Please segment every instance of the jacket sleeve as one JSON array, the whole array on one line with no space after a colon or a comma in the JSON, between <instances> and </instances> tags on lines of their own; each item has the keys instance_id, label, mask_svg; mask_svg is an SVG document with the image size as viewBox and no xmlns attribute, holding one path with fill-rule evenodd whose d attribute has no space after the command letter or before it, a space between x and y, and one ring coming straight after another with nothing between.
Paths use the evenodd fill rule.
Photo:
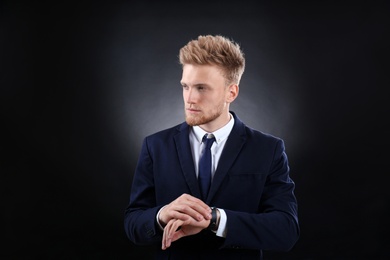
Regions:
<instances>
[{"instance_id":1,"label":"jacket sleeve","mask_svg":"<svg viewBox=\"0 0 390 260\"><path fill-rule=\"evenodd\" d=\"M127 207L125 211L124 222L125 231L128 238L134 243L138 245L149 245L161 243L162 233L156 222L156 217L158 210L162 207L156 205L152 160L147 145L147 138L143 142L139 159L136 168L132 185L129 205Z\"/></svg>"},{"instance_id":2,"label":"jacket sleeve","mask_svg":"<svg viewBox=\"0 0 390 260\"><path fill-rule=\"evenodd\" d=\"M225 209L227 216L227 235L223 247L228 248L259 249L270 250L287 251L291 249L296 242L299 236L299 228L297 210L297 202L294 193L295 183L289 178L289 170L287 155L286 155L283 141L279 140L276 144L273 158L266 180L258 211L259 212L253 213Z\"/></svg>"}]
</instances>

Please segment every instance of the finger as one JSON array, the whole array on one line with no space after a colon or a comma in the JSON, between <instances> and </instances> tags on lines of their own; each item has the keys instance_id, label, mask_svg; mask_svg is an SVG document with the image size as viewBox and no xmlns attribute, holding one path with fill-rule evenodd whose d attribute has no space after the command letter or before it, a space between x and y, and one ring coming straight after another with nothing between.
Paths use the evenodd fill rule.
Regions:
<instances>
[{"instance_id":1,"label":"finger","mask_svg":"<svg viewBox=\"0 0 390 260\"><path fill-rule=\"evenodd\" d=\"M162 249L164 250L170 246L169 239L169 231L172 225L175 221L173 218L172 220L170 220L164 228L162 242Z\"/></svg>"},{"instance_id":2,"label":"finger","mask_svg":"<svg viewBox=\"0 0 390 260\"><path fill-rule=\"evenodd\" d=\"M164 236L164 247L166 248L170 247L172 242L172 238L176 231L180 228L183 223L183 221L179 220L171 220L165 228L164 231L165 238ZM179 230L178 232L180 232Z\"/></svg>"},{"instance_id":3,"label":"finger","mask_svg":"<svg viewBox=\"0 0 390 260\"><path fill-rule=\"evenodd\" d=\"M186 227L183 227L183 225L181 226L170 234L170 243L171 243L185 236L185 235L184 231Z\"/></svg>"},{"instance_id":4,"label":"finger","mask_svg":"<svg viewBox=\"0 0 390 260\"><path fill-rule=\"evenodd\" d=\"M175 218L179 219L186 220L186 217L180 214L184 214L190 216L195 219L199 221L203 220L204 219L210 219L211 217L211 211L210 207L200 200L194 197L188 197L188 199L182 199L175 202L172 206L172 209L177 212L175 212L173 218Z\"/></svg>"},{"instance_id":5,"label":"finger","mask_svg":"<svg viewBox=\"0 0 390 260\"><path fill-rule=\"evenodd\" d=\"M185 220L189 218L190 216L182 211L185 206L181 204L179 204L175 201L174 201L163 208L159 216L159 221L162 225L163 226L167 225L168 222L173 219L178 219Z\"/></svg>"},{"instance_id":6,"label":"finger","mask_svg":"<svg viewBox=\"0 0 390 260\"><path fill-rule=\"evenodd\" d=\"M166 229L169 223L164 227L164 228L162 240L162 250L165 250L167 248L166 244L166 240L167 234Z\"/></svg>"},{"instance_id":7,"label":"finger","mask_svg":"<svg viewBox=\"0 0 390 260\"><path fill-rule=\"evenodd\" d=\"M170 241L171 240L175 232L180 232L180 229L183 224L183 221L179 220L176 220L172 222L170 226L167 230L167 237Z\"/></svg>"},{"instance_id":8,"label":"finger","mask_svg":"<svg viewBox=\"0 0 390 260\"><path fill-rule=\"evenodd\" d=\"M190 195L189 194L186 198L190 201L191 201L197 211L201 213L203 210L204 214L212 213L211 212L211 208L205 203L200 199Z\"/></svg>"},{"instance_id":9,"label":"finger","mask_svg":"<svg viewBox=\"0 0 390 260\"><path fill-rule=\"evenodd\" d=\"M201 213L197 210L191 205L181 205L177 207L175 212L173 214L173 218L182 220L183 221L187 221L190 219L194 219L198 221L201 221L208 217L203 215L206 214L203 212Z\"/></svg>"},{"instance_id":10,"label":"finger","mask_svg":"<svg viewBox=\"0 0 390 260\"><path fill-rule=\"evenodd\" d=\"M202 209L208 212L208 211L211 212L210 207L200 199L190 195L186 194L184 194L182 198L186 199L187 200L193 205L199 209L201 211Z\"/></svg>"}]
</instances>

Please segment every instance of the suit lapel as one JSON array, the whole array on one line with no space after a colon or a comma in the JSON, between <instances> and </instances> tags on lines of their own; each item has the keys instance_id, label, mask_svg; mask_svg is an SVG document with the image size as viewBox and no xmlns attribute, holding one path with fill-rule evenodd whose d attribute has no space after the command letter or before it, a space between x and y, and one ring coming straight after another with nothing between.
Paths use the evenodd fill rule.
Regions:
<instances>
[{"instance_id":1,"label":"suit lapel","mask_svg":"<svg viewBox=\"0 0 390 260\"><path fill-rule=\"evenodd\" d=\"M191 194L196 197L200 198L201 195L196 176L192 154L189 141L189 126L184 122L180 127L180 132L174 136L177 152L182 170L186 181L190 190Z\"/></svg>"},{"instance_id":2,"label":"suit lapel","mask_svg":"<svg viewBox=\"0 0 390 260\"><path fill-rule=\"evenodd\" d=\"M235 114L231 112L234 116L235 120L235 124L229 136L222 153L214 176L206 202L209 203L215 194L218 190L223 181L232 165L235 161L241 150L246 140L245 126L238 118Z\"/></svg>"}]
</instances>

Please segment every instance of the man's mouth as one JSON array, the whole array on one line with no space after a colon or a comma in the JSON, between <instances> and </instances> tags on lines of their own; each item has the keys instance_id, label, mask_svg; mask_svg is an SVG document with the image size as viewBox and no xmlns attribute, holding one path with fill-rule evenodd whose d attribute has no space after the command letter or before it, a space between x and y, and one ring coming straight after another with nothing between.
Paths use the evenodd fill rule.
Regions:
<instances>
[{"instance_id":1,"label":"man's mouth","mask_svg":"<svg viewBox=\"0 0 390 260\"><path fill-rule=\"evenodd\" d=\"M191 113L196 113L201 112L201 110L192 108L188 108L185 110Z\"/></svg>"}]
</instances>

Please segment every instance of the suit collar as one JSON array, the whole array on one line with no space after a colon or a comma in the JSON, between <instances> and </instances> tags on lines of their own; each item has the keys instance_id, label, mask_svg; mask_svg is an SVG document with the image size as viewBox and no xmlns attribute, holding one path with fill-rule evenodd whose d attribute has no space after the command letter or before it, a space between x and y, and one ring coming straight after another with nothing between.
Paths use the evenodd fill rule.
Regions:
<instances>
[{"instance_id":1,"label":"suit collar","mask_svg":"<svg viewBox=\"0 0 390 260\"><path fill-rule=\"evenodd\" d=\"M183 174L192 195L199 198L201 197L200 190L198 184L197 178L196 177L194 164L190 145L189 140L189 133L190 127L187 123L183 123L177 127L178 133L174 137L175 142L178 156Z\"/></svg>"}]
</instances>

